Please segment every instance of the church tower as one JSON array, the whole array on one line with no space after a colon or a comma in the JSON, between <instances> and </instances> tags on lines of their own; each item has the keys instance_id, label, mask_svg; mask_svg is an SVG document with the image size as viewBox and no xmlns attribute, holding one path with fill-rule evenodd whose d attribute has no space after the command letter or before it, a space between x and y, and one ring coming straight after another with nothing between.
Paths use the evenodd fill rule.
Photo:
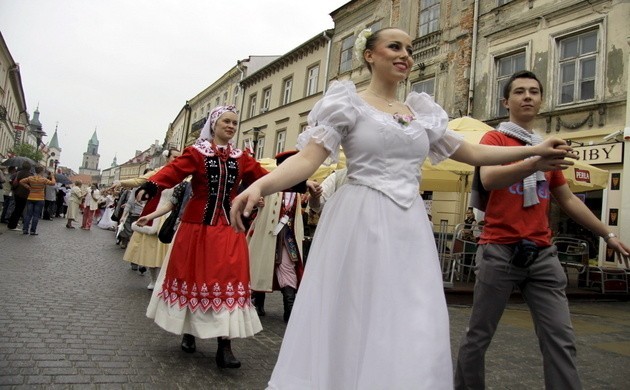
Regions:
<instances>
[{"instance_id":1,"label":"church tower","mask_svg":"<svg viewBox=\"0 0 630 390\"><path fill-rule=\"evenodd\" d=\"M48 153L47 154L47 160L46 165L50 171L55 171L60 161L60 154L62 149L60 148L58 140L58 128L57 130L58 125L56 125L54 133L50 141L47 146Z\"/></svg>"},{"instance_id":2,"label":"church tower","mask_svg":"<svg viewBox=\"0 0 630 390\"><path fill-rule=\"evenodd\" d=\"M88 143L87 151L83 155L83 159L81 167L79 169L79 174L86 174L94 176L100 175L100 171L98 167L100 155L98 154L98 150L99 142L97 137L96 128L94 132Z\"/></svg>"}]
</instances>

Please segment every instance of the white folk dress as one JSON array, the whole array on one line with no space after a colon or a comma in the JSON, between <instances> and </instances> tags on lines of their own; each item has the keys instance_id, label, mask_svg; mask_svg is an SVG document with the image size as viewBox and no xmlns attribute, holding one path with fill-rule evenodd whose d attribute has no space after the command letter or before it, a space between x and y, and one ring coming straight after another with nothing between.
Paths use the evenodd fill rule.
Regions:
<instances>
[{"instance_id":1,"label":"white folk dress","mask_svg":"<svg viewBox=\"0 0 630 390\"><path fill-rule=\"evenodd\" d=\"M406 100L416 119L407 126L369 105L358 96L352 82L333 82L325 97L316 104L308 118L310 127L298 138L298 149L310 142L321 143L336 158L341 143L347 158L348 183L340 188L326 204L316 230L302 282L284 338L278 360L269 383L270 389L452 389L452 365L449 334L449 321L435 242L423 201L419 194L420 166L427 156L435 163L447 158L461 144L461 138L447 128L447 114L426 94L411 93Z\"/></svg>"}]
</instances>

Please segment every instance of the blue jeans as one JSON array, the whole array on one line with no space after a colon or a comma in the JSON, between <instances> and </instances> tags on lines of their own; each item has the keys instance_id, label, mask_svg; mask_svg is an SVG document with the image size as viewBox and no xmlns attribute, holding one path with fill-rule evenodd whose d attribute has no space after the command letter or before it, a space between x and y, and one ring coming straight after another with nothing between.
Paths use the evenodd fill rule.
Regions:
<instances>
[{"instance_id":1,"label":"blue jeans","mask_svg":"<svg viewBox=\"0 0 630 390\"><path fill-rule=\"evenodd\" d=\"M30 233L36 233L38 223L41 216L45 201L41 200L28 200L26 206L26 211L24 219L23 229L22 229L24 233L28 233L30 225Z\"/></svg>"}]
</instances>

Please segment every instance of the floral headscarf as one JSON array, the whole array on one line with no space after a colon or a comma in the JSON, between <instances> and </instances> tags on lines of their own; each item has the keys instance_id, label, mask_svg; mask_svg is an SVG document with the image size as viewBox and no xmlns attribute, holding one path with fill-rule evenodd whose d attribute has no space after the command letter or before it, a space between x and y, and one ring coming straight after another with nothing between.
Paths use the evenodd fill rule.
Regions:
<instances>
[{"instance_id":1,"label":"floral headscarf","mask_svg":"<svg viewBox=\"0 0 630 390\"><path fill-rule=\"evenodd\" d=\"M209 140L213 138L215 125L217 121L224 113L228 112L232 112L238 114L236 106L232 105L228 105L224 106L218 106L213 109L208 116L200 135L199 139Z\"/></svg>"}]
</instances>

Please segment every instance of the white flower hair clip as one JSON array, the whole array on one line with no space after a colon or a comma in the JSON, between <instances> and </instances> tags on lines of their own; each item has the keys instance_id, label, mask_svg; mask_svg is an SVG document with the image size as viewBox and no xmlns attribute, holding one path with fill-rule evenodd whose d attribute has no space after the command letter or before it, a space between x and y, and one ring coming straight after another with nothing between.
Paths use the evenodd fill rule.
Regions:
<instances>
[{"instance_id":1,"label":"white flower hair clip","mask_svg":"<svg viewBox=\"0 0 630 390\"><path fill-rule=\"evenodd\" d=\"M367 40L372 34L371 29L363 29L357 36L355 40L354 47L354 54L357 59L362 62L363 60L363 52L365 51Z\"/></svg>"}]
</instances>

